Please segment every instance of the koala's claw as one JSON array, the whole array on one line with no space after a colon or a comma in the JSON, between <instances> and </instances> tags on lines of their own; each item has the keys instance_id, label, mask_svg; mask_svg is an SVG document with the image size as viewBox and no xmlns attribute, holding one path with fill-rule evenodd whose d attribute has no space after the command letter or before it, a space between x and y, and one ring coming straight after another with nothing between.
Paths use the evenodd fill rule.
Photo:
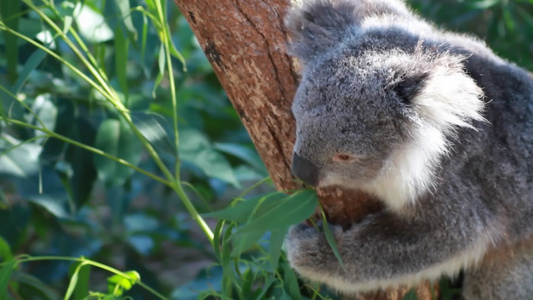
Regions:
<instances>
[{"instance_id":1,"label":"koala's claw","mask_svg":"<svg viewBox=\"0 0 533 300\"><path fill-rule=\"evenodd\" d=\"M317 230L314 226L310 226L302 223L294 226L290 228L286 241L287 251L288 257L292 267L297 270L301 271L303 269L320 271L322 266L334 264L338 262L322 230ZM343 232L341 226L329 225L334 235L338 248L342 241Z\"/></svg>"}]
</instances>

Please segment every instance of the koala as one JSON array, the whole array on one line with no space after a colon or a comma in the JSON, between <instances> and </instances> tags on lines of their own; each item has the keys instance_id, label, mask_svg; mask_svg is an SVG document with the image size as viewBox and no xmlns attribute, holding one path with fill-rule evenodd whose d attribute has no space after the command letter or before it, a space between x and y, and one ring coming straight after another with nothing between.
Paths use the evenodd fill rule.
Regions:
<instances>
[{"instance_id":1,"label":"koala","mask_svg":"<svg viewBox=\"0 0 533 300\"><path fill-rule=\"evenodd\" d=\"M441 30L416 15L401 0L310 0L292 6L284 21L291 37L289 52L301 63L301 78L292 107L296 122L297 138L293 152L292 173L309 185L317 187L337 186L365 192L380 200L386 208L345 229L331 224L343 265L339 263L323 234L313 227L302 224L291 227L286 239L287 256L292 267L303 277L326 285L346 295L400 285L413 285L424 279L435 280L444 275L453 276L464 270L465 274L463 294L465 299L533 299L533 79L528 72L498 57L480 41L474 38Z\"/></svg>"}]
</instances>

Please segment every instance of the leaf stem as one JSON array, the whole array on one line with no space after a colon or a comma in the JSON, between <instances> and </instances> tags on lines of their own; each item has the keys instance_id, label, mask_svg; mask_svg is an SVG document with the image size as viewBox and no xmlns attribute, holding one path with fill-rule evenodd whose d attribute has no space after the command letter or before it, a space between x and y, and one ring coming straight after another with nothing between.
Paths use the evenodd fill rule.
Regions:
<instances>
[{"instance_id":1,"label":"leaf stem","mask_svg":"<svg viewBox=\"0 0 533 300\"><path fill-rule=\"evenodd\" d=\"M155 0L155 5L157 12L158 20L161 25L161 32L159 35L162 43L165 49L165 55L167 70L169 78L172 107L173 128L174 134L174 140L176 152L176 157L174 177L173 188L180 198L194 220L195 220L211 243L213 246L214 240L214 234L203 218L202 218L185 192L180 181L180 160L178 151L179 147L179 133L178 129L177 100L171 54L171 40L168 25L165 18L164 5L167 2L163 0Z\"/></svg>"},{"instance_id":2,"label":"leaf stem","mask_svg":"<svg viewBox=\"0 0 533 300\"><path fill-rule=\"evenodd\" d=\"M121 271L111 267L83 257L79 258L72 257L54 256L43 256L35 257L23 255L16 258L17 263L24 263L29 262L50 260L59 261L68 261L79 262L86 265L91 265L115 274L125 278L131 279L131 276ZM136 282L134 282L156 296L160 299L166 300L167 298L162 295L144 283L140 280ZM1 265L0 266L3 266L3 262Z\"/></svg>"},{"instance_id":3,"label":"leaf stem","mask_svg":"<svg viewBox=\"0 0 533 300\"><path fill-rule=\"evenodd\" d=\"M41 128L37 126L18 120L8 118L3 121L14 123L13 124L29 128L40 131L52 138L55 138L71 144L86 150L105 157L110 159L116 162L131 168L162 183L172 187L171 182L164 179L143 169L136 166L123 159L111 155L101 150L85 144L79 142L71 139L62 135L56 133L45 128ZM0 119L4 119L1 116Z\"/></svg>"}]
</instances>

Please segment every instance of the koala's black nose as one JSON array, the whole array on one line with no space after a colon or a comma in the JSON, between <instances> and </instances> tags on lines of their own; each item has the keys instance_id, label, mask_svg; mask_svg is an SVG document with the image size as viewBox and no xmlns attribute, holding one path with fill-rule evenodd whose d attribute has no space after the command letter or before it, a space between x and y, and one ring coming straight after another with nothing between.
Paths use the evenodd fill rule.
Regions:
<instances>
[{"instance_id":1,"label":"koala's black nose","mask_svg":"<svg viewBox=\"0 0 533 300\"><path fill-rule=\"evenodd\" d=\"M318 168L311 162L307 159L299 156L295 151L293 155L291 170L293 175L300 179L307 184L312 186L316 186L318 182Z\"/></svg>"}]
</instances>

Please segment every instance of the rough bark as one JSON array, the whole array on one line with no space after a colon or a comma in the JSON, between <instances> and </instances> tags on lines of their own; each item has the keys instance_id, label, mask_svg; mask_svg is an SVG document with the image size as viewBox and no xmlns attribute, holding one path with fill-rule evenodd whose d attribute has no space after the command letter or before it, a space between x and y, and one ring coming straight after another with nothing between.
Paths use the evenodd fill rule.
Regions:
<instances>
[{"instance_id":1,"label":"rough bark","mask_svg":"<svg viewBox=\"0 0 533 300\"><path fill-rule=\"evenodd\" d=\"M293 61L286 51L286 42L289 37L283 25L283 16L289 5L290 0L174 0L187 20L218 77L251 137L277 188L286 191L300 188L291 175L290 170L292 151L295 139L295 122L290 109L299 77ZM379 202L363 194L351 193L334 188L318 192L320 200L328 216L329 221L345 227L366 215L382 208ZM407 291L406 287L362 295L357 299L388 300L400 300ZM420 300L431 299L428 283L418 287L417 295Z\"/></svg>"}]
</instances>

